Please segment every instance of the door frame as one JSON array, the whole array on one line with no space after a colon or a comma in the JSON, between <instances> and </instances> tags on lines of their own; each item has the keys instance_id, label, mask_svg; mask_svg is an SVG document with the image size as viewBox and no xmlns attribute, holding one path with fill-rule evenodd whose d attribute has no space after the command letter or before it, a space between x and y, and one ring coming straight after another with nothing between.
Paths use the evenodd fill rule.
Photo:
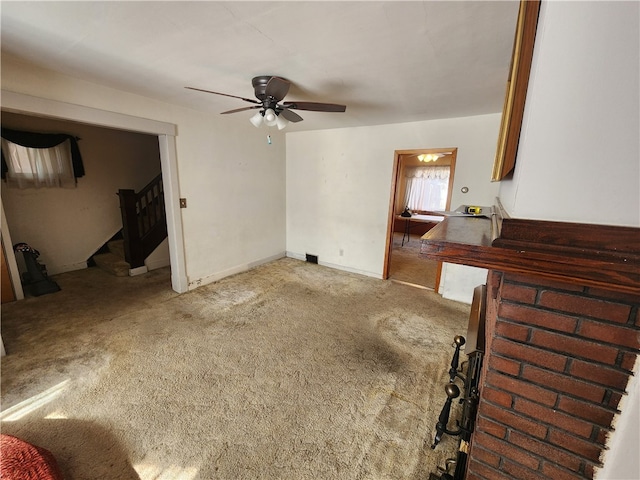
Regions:
<instances>
[{"instance_id":1,"label":"door frame","mask_svg":"<svg viewBox=\"0 0 640 480\"><path fill-rule=\"evenodd\" d=\"M2 201L0 198L1 222L1 230L0 235L2 242L3 255L9 275L10 282L12 286L13 294L16 300L21 300L25 297L20 279L20 275L12 246L13 245L7 222ZM5 245L9 245L10 248L5 248Z\"/></svg>"},{"instance_id":2,"label":"door frame","mask_svg":"<svg viewBox=\"0 0 640 480\"><path fill-rule=\"evenodd\" d=\"M455 172L455 167L458 147L451 147L449 148L426 148L420 149L398 150L394 150L394 160L392 176L387 229L387 236L382 278L389 279L389 274L393 243L394 225L399 186L400 175L403 168L403 156L410 155L431 154L451 152L450 171L450 175L445 209L450 211ZM434 291L439 292L442 262L438 262Z\"/></svg>"},{"instance_id":3,"label":"door frame","mask_svg":"<svg viewBox=\"0 0 640 480\"><path fill-rule=\"evenodd\" d=\"M2 90L2 109L9 112L31 115L62 120L68 120L101 127L114 128L127 131L156 135L158 136L166 215L171 271L172 290L182 294L188 290L182 219L179 203L179 191L176 142L177 128L174 124L108 111ZM14 251L7 249L7 259L10 264L15 261ZM14 290L20 288L13 277Z\"/></svg>"}]
</instances>

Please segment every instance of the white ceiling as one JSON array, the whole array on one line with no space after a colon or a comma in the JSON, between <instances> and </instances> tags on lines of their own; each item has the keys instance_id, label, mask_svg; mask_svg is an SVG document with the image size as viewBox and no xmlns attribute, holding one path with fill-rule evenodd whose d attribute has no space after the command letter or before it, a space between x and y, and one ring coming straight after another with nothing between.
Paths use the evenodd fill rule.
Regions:
<instances>
[{"instance_id":1,"label":"white ceiling","mask_svg":"<svg viewBox=\"0 0 640 480\"><path fill-rule=\"evenodd\" d=\"M503 104L519 1L365 1L271 2L221 1L63 2L1 1L1 53L85 80L194 109L215 113L250 105L242 100L187 90L186 85L253 99L252 76L276 74L293 82L286 100L338 103L348 105L345 113L296 111L306 120L286 128L294 131L394 123L500 112ZM255 112L247 111L230 115L248 118Z\"/></svg>"}]
</instances>

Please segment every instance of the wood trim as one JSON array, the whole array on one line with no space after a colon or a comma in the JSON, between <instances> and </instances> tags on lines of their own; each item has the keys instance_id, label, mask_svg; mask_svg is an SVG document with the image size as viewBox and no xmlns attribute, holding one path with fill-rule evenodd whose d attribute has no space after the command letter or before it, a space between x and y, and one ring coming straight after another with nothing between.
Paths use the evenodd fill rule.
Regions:
<instances>
[{"instance_id":1,"label":"wood trim","mask_svg":"<svg viewBox=\"0 0 640 480\"><path fill-rule=\"evenodd\" d=\"M1 282L0 295L2 304L12 302L16 300L16 298L9 270L5 253L4 242L1 242L0 248L2 249L1 256L0 266L1 274Z\"/></svg>"},{"instance_id":2,"label":"wood trim","mask_svg":"<svg viewBox=\"0 0 640 480\"><path fill-rule=\"evenodd\" d=\"M500 181L514 169L528 86L532 60L540 6L540 0L521 0L513 48L511 66L506 91L496 153L491 181Z\"/></svg>"},{"instance_id":3,"label":"wood trim","mask_svg":"<svg viewBox=\"0 0 640 480\"><path fill-rule=\"evenodd\" d=\"M631 293L640 294L640 228L503 218L501 231L496 235L492 220L485 217L448 217L424 236L421 254L429 259L515 273L532 275L587 286L593 286Z\"/></svg>"},{"instance_id":4,"label":"wood trim","mask_svg":"<svg viewBox=\"0 0 640 480\"><path fill-rule=\"evenodd\" d=\"M596 251L601 256L624 257L640 255L640 229L631 227L598 225L517 219L504 219L499 237L493 242L493 246L508 248L519 248L523 245L542 249L546 251L557 251L572 255L577 253L591 255Z\"/></svg>"},{"instance_id":5,"label":"wood trim","mask_svg":"<svg viewBox=\"0 0 640 480\"><path fill-rule=\"evenodd\" d=\"M177 128L175 124L109 111L96 109L79 105L13 92L6 90L1 90L3 112L4 111L64 120L68 120L111 128L117 128L142 133L158 135L162 134L176 136Z\"/></svg>"},{"instance_id":6,"label":"wood trim","mask_svg":"<svg viewBox=\"0 0 640 480\"><path fill-rule=\"evenodd\" d=\"M397 180L399 175L399 171L401 167L400 152L395 151L394 156L394 161L392 177L389 207L387 227L387 236L383 266L382 279L389 279L389 269L391 256L391 252L393 245L393 237L395 217L395 206L397 199Z\"/></svg>"}]
</instances>

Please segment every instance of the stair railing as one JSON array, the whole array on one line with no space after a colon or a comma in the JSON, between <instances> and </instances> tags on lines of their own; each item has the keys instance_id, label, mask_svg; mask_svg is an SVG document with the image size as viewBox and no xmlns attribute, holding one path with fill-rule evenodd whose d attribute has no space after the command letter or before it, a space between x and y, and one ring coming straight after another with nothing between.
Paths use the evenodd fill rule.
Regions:
<instances>
[{"instance_id":1,"label":"stair railing","mask_svg":"<svg viewBox=\"0 0 640 480\"><path fill-rule=\"evenodd\" d=\"M164 201L164 195L162 179L162 173L137 193L133 190L121 188L118 192L123 224L123 230L125 259L132 268L142 267L146 258L167 236L166 215Z\"/></svg>"}]
</instances>

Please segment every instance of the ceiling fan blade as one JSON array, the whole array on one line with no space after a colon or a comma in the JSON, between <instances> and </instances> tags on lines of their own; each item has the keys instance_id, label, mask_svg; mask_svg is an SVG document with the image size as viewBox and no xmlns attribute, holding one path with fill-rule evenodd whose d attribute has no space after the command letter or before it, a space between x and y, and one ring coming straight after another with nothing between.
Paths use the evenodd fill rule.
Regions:
<instances>
[{"instance_id":1,"label":"ceiling fan blade","mask_svg":"<svg viewBox=\"0 0 640 480\"><path fill-rule=\"evenodd\" d=\"M185 87L185 88L197 91L219 95L235 98L248 102L258 104L262 105L260 101L254 99L250 99L233 95L217 92L198 88L192 87Z\"/></svg>"},{"instance_id":2,"label":"ceiling fan blade","mask_svg":"<svg viewBox=\"0 0 640 480\"><path fill-rule=\"evenodd\" d=\"M312 102L284 102L283 105L285 108L303 110L313 111L328 112L346 112L346 106L344 105L333 104Z\"/></svg>"},{"instance_id":3,"label":"ceiling fan blade","mask_svg":"<svg viewBox=\"0 0 640 480\"><path fill-rule=\"evenodd\" d=\"M303 118L296 113L292 111L287 109L283 109L280 113L280 115L291 122L299 122L303 120Z\"/></svg>"},{"instance_id":4,"label":"ceiling fan blade","mask_svg":"<svg viewBox=\"0 0 640 480\"><path fill-rule=\"evenodd\" d=\"M261 108L261 105L256 105L254 106L244 107L227 111L223 112L220 113L222 114L227 114L254 109Z\"/></svg>"},{"instance_id":5,"label":"ceiling fan blade","mask_svg":"<svg viewBox=\"0 0 640 480\"><path fill-rule=\"evenodd\" d=\"M281 101L285 97L289 90L290 86L290 82L279 77L273 76L268 82L266 86L265 91L266 96L274 97L277 102Z\"/></svg>"}]
</instances>

